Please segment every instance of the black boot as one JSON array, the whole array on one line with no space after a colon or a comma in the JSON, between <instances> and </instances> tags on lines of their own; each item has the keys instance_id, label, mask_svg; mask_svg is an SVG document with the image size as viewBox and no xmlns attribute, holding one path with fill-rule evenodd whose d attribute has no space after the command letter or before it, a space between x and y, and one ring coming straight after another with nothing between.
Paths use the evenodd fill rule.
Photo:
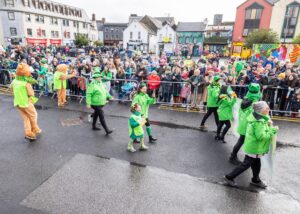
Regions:
<instances>
[{"instance_id":1,"label":"black boot","mask_svg":"<svg viewBox=\"0 0 300 214\"><path fill-rule=\"evenodd\" d=\"M113 133L113 131L111 130L106 130L106 134L107 136Z\"/></svg>"},{"instance_id":2,"label":"black boot","mask_svg":"<svg viewBox=\"0 0 300 214\"><path fill-rule=\"evenodd\" d=\"M222 135L220 138L220 142L226 144L228 142L226 142L224 137Z\"/></svg>"},{"instance_id":3,"label":"black boot","mask_svg":"<svg viewBox=\"0 0 300 214\"><path fill-rule=\"evenodd\" d=\"M219 134L218 133L215 137L216 142L217 141L221 140L221 138Z\"/></svg>"},{"instance_id":4,"label":"black boot","mask_svg":"<svg viewBox=\"0 0 300 214\"><path fill-rule=\"evenodd\" d=\"M153 136L149 136L149 141L150 143L154 143L158 140L157 139L152 137Z\"/></svg>"},{"instance_id":5,"label":"black boot","mask_svg":"<svg viewBox=\"0 0 300 214\"><path fill-rule=\"evenodd\" d=\"M100 131L101 129L99 127L93 126L92 129L94 131Z\"/></svg>"}]
</instances>

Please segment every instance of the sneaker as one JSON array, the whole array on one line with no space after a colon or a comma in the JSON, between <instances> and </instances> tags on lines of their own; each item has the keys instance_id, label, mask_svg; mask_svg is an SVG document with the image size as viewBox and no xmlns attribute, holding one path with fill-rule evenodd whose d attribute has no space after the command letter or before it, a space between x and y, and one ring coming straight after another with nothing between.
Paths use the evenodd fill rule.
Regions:
<instances>
[{"instance_id":1,"label":"sneaker","mask_svg":"<svg viewBox=\"0 0 300 214\"><path fill-rule=\"evenodd\" d=\"M149 142L152 143L156 143L157 141L157 139L152 137L151 135L149 138Z\"/></svg>"},{"instance_id":2,"label":"sneaker","mask_svg":"<svg viewBox=\"0 0 300 214\"><path fill-rule=\"evenodd\" d=\"M199 131L206 132L208 131L206 127L203 125L204 126L201 125L199 129L201 130Z\"/></svg>"},{"instance_id":3,"label":"sneaker","mask_svg":"<svg viewBox=\"0 0 300 214\"><path fill-rule=\"evenodd\" d=\"M145 146L142 146L138 149L141 151L147 151L148 149L148 147L144 145Z\"/></svg>"},{"instance_id":4,"label":"sneaker","mask_svg":"<svg viewBox=\"0 0 300 214\"><path fill-rule=\"evenodd\" d=\"M229 159L229 162L234 165L240 165L242 162L237 158L239 157L233 156L235 157L231 156Z\"/></svg>"},{"instance_id":5,"label":"sneaker","mask_svg":"<svg viewBox=\"0 0 300 214\"><path fill-rule=\"evenodd\" d=\"M237 185L234 180L229 179L225 176L223 177L226 184L232 187L236 187Z\"/></svg>"},{"instance_id":6,"label":"sneaker","mask_svg":"<svg viewBox=\"0 0 300 214\"><path fill-rule=\"evenodd\" d=\"M107 136L113 133L113 131L112 130L108 130L106 133L106 137Z\"/></svg>"},{"instance_id":7,"label":"sneaker","mask_svg":"<svg viewBox=\"0 0 300 214\"><path fill-rule=\"evenodd\" d=\"M261 181L257 182L255 182L251 181L250 184L254 186L262 189L266 189L267 187L267 185Z\"/></svg>"},{"instance_id":8,"label":"sneaker","mask_svg":"<svg viewBox=\"0 0 300 214\"><path fill-rule=\"evenodd\" d=\"M127 151L133 153L137 151L132 147L133 148L128 148Z\"/></svg>"}]
</instances>

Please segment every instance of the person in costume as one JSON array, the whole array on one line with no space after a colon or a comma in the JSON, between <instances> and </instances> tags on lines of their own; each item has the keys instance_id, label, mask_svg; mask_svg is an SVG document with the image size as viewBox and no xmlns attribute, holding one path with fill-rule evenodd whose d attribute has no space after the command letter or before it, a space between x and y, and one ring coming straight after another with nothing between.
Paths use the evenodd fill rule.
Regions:
<instances>
[{"instance_id":1,"label":"person in costume","mask_svg":"<svg viewBox=\"0 0 300 214\"><path fill-rule=\"evenodd\" d=\"M135 104L131 106L131 111L132 113L130 118L128 122L129 132L130 141L129 142L127 148L128 151L133 153L137 151L135 149L133 145L133 144L135 140L140 139L140 151L144 151L148 150L148 147L145 146L144 141L144 132L143 127L146 123L147 122L146 120L141 114L142 109L140 105L136 103Z\"/></svg>"},{"instance_id":2,"label":"person in costume","mask_svg":"<svg viewBox=\"0 0 300 214\"><path fill-rule=\"evenodd\" d=\"M67 84L66 80L71 78L75 77L76 73L74 71L73 73L69 75L67 74L69 67L65 64L61 64L57 66L57 70L54 75L54 90L58 91L57 92L58 100L58 106L61 107L65 106L66 102L67 104L66 97L66 90Z\"/></svg>"},{"instance_id":3,"label":"person in costume","mask_svg":"<svg viewBox=\"0 0 300 214\"><path fill-rule=\"evenodd\" d=\"M208 92L207 105L207 112L203 118L200 127L200 131L207 131L207 127L206 129L205 124L206 121L213 112L214 114L216 126L218 126L219 120L217 111L218 109L218 104L217 104L221 86L220 85L221 77L219 76L215 76L212 83L207 87Z\"/></svg>"},{"instance_id":4,"label":"person in costume","mask_svg":"<svg viewBox=\"0 0 300 214\"><path fill-rule=\"evenodd\" d=\"M233 150L229 159L230 163L237 165L241 163L242 162L238 159L237 155L240 149L244 143L245 139L247 124L247 117L253 113L253 104L261 99L262 95L260 91L260 85L256 83L251 83L248 87L248 91L242 102L240 106L238 120L238 125L237 132L238 132L240 136L236 144L233 149Z\"/></svg>"},{"instance_id":5,"label":"person in costume","mask_svg":"<svg viewBox=\"0 0 300 214\"><path fill-rule=\"evenodd\" d=\"M133 99L132 106L136 104L136 103L140 105L142 110L141 111L142 116L146 119L146 131L149 138L149 142L151 143L155 143L157 140L152 135L152 131L149 119L149 115L148 114L149 110L149 106L156 103L155 98L155 94L153 93L151 98L147 93L147 87L145 83L141 83L139 86L137 94L133 97Z\"/></svg>"},{"instance_id":6,"label":"person in costume","mask_svg":"<svg viewBox=\"0 0 300 214\"><path fill-rule=\"evenodd\" d=\"M104 117L103 107L107 104L108 100L112 99L112 97L108 92L105 86L101 81L101 74L98 72L93 74L92 78L93 78L92 82L88 85L86 98L87 108L91 108L94 110L93 117L92 129L95 131L99 131L101 129L96 126L97 119L99 116L100 122L105 131L107 136L108 135L114 132L108 128Z\"/></svg>"},{"instance_id":7,"label":"person in costume","mask_svg":"<svg viewBox=\"0 0 300 214\"><path fill-rule=\"evenodd\" d=\"M261 188L265 189L267 186L260 178L259 174L261 169L261 157L269 152L271 143L273 142L273 138L277 135L278 131L278 127L274 127L272 122L269 116L270 109L268 105L265 101L259 101L253 105L254 112L248 116L247 120L248 122L245 141L243 148L245 155L244 161L230 173L224 177L226 183L231 186L236 186L234 179L251 167L253 174L253 176L250 184L255 186Z\"/></svg>"},{"instance_id":8,"label":"person in costume","mask_svg":"<svg viewBox=\"0 0 300 214\"><path fill-rule=\"evenodd\" d=\"M233 107L236 102L238 96L234 93L236 92L229 91L227 86L222 86L217 104L218 104L218 111L217 109L219 121L217 129L217 133L214 140L218 140L222 142L222 143L226 143L225 138L225 136L230 128L231 128L231 121L233 118ZM225 124L225 128L223 130L222 135L221 133L222 129Z\"/></svg>"},{"instance_id":9,"label":"person in costume","mask_svg":"<svg viewBox=\"0 0 300 214\"><path fill-rule=\"evenodd\" d=\"M37 98L34 97L34 91L31 85L38 83L31 77L30 68L26 63L20 63L16 70L16 77L11 84L11 89L14 95L14 105L18 110L24 122L25 138L29 140L36 140L38 134L39 134L43 131L39 127L37 121L38 115L33 103L37 102Z\"/></svg>"}]
</instances>

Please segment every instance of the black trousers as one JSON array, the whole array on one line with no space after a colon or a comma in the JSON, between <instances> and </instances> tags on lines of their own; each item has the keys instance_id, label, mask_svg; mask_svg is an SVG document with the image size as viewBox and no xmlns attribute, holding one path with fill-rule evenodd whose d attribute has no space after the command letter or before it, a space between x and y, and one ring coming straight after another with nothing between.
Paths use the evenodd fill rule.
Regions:
<instances>
[{"instance_id":1,"label":"black trousers","mask_svg":"<svg viewBox=\"0 0 300 214\"><path fill-rule=\"evenodd\" d=\"M225 125L225 129L224 127L221 137L223 140L228 131L231 127L231 123L230 120L225 120L227 121L219 121L217 131L217 135L220 136L220 134L224 125Z\"/></svg>"},{"instance_id":2,"label":"black trousers","mask_svg":"<svg viewBox=\"0 0 300 214\"><path fill-rule=\"evenodd\" d=\"M260 158L253 158L246 155L244 160L242 164L241 164L230 173L227 175L226 176L228 179L233 180L238 176L251 167L253 175L252 182L253 182L257 183L261 181L259 177L260 172L261 168L261 162Z\"/></svg>"},{"instance_id":3,"label":"black trousers","mask_svg":"<svg viewBox=\"0 0 300 214\"><path fill-rule=\"evenodd\" d=\"M145 125L146 127L150 127L151 126L150 122L148 118L146 118L146 122Z\"/></svg>"},{"instance_id":4,"label":"black trousers","mask_svg":"<svg viewBox=\"0 0 300 214\"><path fill-rule=\"evenodd\" d=\"M245 135L240 135L240 136L236 144L235 145L231 154L232 157L237 157L237 155L239 151L243 145L245 140Z\"/></svg>"},{"instance_id":5,"label":"black trousers","mask_svg":"<svg viewBox=\"0 0 300 214\"><path fill-rule=\"evenodd\" d=\"M104 106L90 106L94 109L94 113L92 114L93 118L93 127L96 127L96 123L98 118L99 117L101 125L102 125L105 130L105 131L109 131L108 130L104 116L103 107Z\"/></svg>"},{"instance_id":6,"label":"black trousers","mask_svg":"<svg viewBox=\"0 0 300 214\"><path fill-rule=\"evenodd\" d=\"M217 111L218 109L218 107L208 107L207 110L207 112L203 118L201 124L201 126L205 126L204 125L206 121L213 112L214 114L215 122L218 127L219 120Z\"/></svg>"}]
</instances>

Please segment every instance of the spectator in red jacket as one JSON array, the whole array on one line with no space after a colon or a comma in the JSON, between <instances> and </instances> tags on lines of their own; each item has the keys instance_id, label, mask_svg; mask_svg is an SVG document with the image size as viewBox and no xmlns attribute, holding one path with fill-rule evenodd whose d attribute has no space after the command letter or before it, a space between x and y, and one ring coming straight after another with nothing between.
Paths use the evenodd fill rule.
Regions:
<instances>
[{"instance_id":1,"label":"spectator in red jacket","mask_svg":"<svg viewBox=\"0 0 300 214\"><path fill-rule=\"evenodd\" d=\"M154 71L148 76L147 81L148 79L148 85L149 93L152 94L153 92L154 90L156 94L158 90L157 90L160 86L160 82L161 80L159 76L156 71Z\"/></svg>"}]
</instances>

